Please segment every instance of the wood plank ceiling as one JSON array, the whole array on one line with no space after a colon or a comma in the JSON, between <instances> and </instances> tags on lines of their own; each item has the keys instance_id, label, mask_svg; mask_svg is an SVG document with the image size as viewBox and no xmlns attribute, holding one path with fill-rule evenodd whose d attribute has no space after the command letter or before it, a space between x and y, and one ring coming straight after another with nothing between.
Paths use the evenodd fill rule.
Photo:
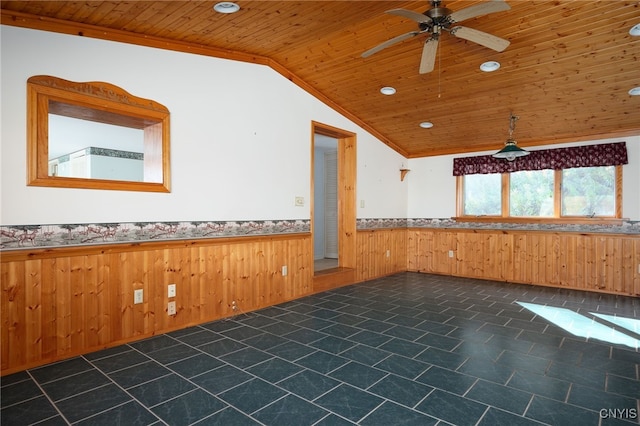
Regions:
<instances>
[{"instance_id":1,"label":"wood plank ceiling","mask_svg":"<svg viewBox=\"0 0 640 426\"><path fill-rule=\"evenodd\" d=\"M241 11L227 15L214 12L209 1L2 1L2 23L171 48L267 64L343 112L408 158L499 149L507 138L510 112L519 116L514 136L522 147L640 134L640 96L630 96L629 90L640 85L640 36L630 36L629 29L640 22L640 1L555 0L551 1L506 0L512 9L463 21L464 25L511 41L509 48L500 53L446 33L442 35L434 72L421 75L417 72L425 34L414 37L364 59L360 55L364 51L395 36L418 29L415 21L384 13L389 9L402 8L422 13L431 7L428 1L237 1ZM477 1L444 0L442 5L456 11L481 2ZM481 72L479 64L491 60L500 62L502 68L492 73ZM393 85L398 91L393 97L379 94L380 87ZM418 125L425 120L434 123L433 129L423 129Z\"/></svg>"}]
</instances>

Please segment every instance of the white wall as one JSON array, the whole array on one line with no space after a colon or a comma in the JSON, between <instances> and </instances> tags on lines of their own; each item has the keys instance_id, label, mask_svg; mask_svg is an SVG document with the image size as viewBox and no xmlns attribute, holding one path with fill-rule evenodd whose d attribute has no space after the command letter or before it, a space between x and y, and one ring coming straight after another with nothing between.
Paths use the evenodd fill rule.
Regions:
<instances>
[{"instance_id":1,"label":"white wall","mask_svg":"<svg viewBox=\"0 0 640 426\"><path fill-rule=\"evenodd\" d=\"M356 133L358 166L357 181L358 198L366 200L365 208L358 209L358 217L406 217L408 185L399 179L399 164L406 160L368 133L268 67L202 56L6 26L1 26L1 165L0 180L1 196L0 225L156 221L305 219L310 217L309 202L303 207L294 206L295 195L310 199L311 120ZM40 73L75 81L102 81L114 84L136 96L152 99L166 106L171 111L171 194L34 187L26 187L26 79Z\"/></svg>"},{"instance_id":2,"label":"white wall","mask_svg":"<svg viewBox=\"0 0 640 426\"><path fill-rule=\"evenodd\" d=\"M499 149L499 142L495 151L430 157L409 160L409 171L408 218L449 218L456 216L456 180L453 174L453 158L492 154ZM640 136L628 137L558 145L549 145L537 147L527 147L528 150L545 149L583 145L626 141L629 164L623 166L623 217L632 220L640 220Z\"/></svg>"}]
</instances>

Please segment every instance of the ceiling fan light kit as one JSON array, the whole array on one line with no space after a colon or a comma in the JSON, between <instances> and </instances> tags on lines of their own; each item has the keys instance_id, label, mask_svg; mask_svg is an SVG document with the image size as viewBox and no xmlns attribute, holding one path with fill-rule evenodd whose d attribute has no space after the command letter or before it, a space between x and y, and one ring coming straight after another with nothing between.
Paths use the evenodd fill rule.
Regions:
<instances>
[{"instance_id":1,"label":"ceiling fan light kit","mask_svg":"<svg viewBox=\"0 0 640 426\"><path fill-rule=\"evenodd\" d=\"M509 41L493 35L472 28L456 25L465 20L492 13L510 10L510 6L503 0L494 0L485 2L456 11L440 6L441 0L431 0L432 8L422 13L404 9L394 9L386 12L390 14L407 18L418 23L418 30L403 34L386 41L362 53L361 57L366 58L388 47L405 40L426 33L430 36L425 42L420 63L419 73L424 74L433 71L439 42L443 31L448 32L452 35L481 45L496 51L501 52L509 46Z\"/></svg>"},{"instance_id":2,"label":"ceiling fan light kit","mask_svg":"<svg viewBox=\"0 0 640 426\"><path fill-rule=\"evenodd\" d=\"M517 142L513 138L513 133L515 129L515 122L520 118L511 113L510 118L509 132L509 136L506 142L504 147L499 151L492 156L495 158L501 159L505 159L508 161L513 161L517 158L526 156L531 153L517 146Z\"/></svg>"}]
</instances>

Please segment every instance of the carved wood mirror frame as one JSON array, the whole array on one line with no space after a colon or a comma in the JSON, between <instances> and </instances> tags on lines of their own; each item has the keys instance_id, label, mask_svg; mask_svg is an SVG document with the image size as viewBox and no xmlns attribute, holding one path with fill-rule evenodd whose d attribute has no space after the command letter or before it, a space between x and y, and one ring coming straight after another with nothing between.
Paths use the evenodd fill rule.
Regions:
<instances>
[{"instance_id":1,"label":"carved wood mirror frame","mask_svg":"<svg viewBox=\"0 0 640 426\"><path fill-rule=\"evenodd\" d=\"M30 77L27 81L27 163L28 185L35 186L136 191L159 192L170 192L170 133L169 122L170 114L167 108L155 101L137 97L114 85L102 82L73 82L55 77L41 75ZM133 181L53 176L49 174L49 112L65 116L138 129L143 130L144 146L144 178L142 182Z\"/></svg>"}]
</instances>

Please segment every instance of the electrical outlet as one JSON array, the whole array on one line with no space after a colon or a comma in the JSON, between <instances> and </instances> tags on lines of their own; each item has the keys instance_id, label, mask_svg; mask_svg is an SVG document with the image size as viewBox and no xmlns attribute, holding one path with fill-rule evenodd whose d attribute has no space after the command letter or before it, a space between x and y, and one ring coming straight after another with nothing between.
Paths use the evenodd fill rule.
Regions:
<instances>
[{"instance_id":1,"label":"electrical outlet","mask_svg":"<svg viewBox=\"0 0 640 426\"><path fill-rule=\"evenodd\" d=\"M296 196L295 199L295 206L298 207L303 207L305 203L304 198L305 197L300 196Z\"/></svg>"},{"instance_id":2,"label":"electrical outlet","mask_svg":"<svg viewBox=\"0 0 640 426\"><path fill-rule=\"evenodd\" d=\"M453 250L449 250L448 254L449 258L453 258L454 256L454 252Z\"/></svg>"},{"instance_id":3,"label":"electrical outlet","mask_svg":"<svg viewBox=\"0 0 640 426\"><path fill-rule=\"evenodd\" d=\"M390 250L386 250L386 257L389 258L390 256Z\"/></svg>"},{"instance_id":4,"label":"electrical outlet","mask_svg":"<svg viewBox=\"0 0 640 426\"><path fill-rule=\"evenodd\" d=\"M176 297L176 284L169 284L168 287L168 296L169 298Z\"/></svg>"},{"instance_id":5,"label":"electrical outlet","mask_svg":"<svg viewBox=\"0 0 640 426\"><path fill-rule=\"evenodd\" d=\"M287 266L285 265L283 266L282 267L282 276L287 276L288 272Z\"/></svg>"},{"instance_id":6,"label":"electrical outlet","mask_svg":"<svg viewBox=\"0 0 640 426\"><path fill-rule=\"evenodd\" d=\"M143 295L143 289L138 289L134 290L134 304L138 304L143 303L144 296Z\"/></svg>"},{"instance_id":7,"label":"electrical outlet","mask_svg":"<svg viewBox=\"0 0 640 426\"><path fill-rule=\"evenodd\" d=\"M167 314L171 316L176 315L176 303L175 301L171 301L168 303Z\"/></svg>"},{"instance_id":8,"label":"electrical outlet","mask_svg":"<svg viewBox=\"0 0 640 426\"><path fill-rule=\"evenodd\" d=\"M235 313L238 309L238 308L237 304L235 300L233 300L231 306L232 309Z\"/></svg>"}]
</instances>

